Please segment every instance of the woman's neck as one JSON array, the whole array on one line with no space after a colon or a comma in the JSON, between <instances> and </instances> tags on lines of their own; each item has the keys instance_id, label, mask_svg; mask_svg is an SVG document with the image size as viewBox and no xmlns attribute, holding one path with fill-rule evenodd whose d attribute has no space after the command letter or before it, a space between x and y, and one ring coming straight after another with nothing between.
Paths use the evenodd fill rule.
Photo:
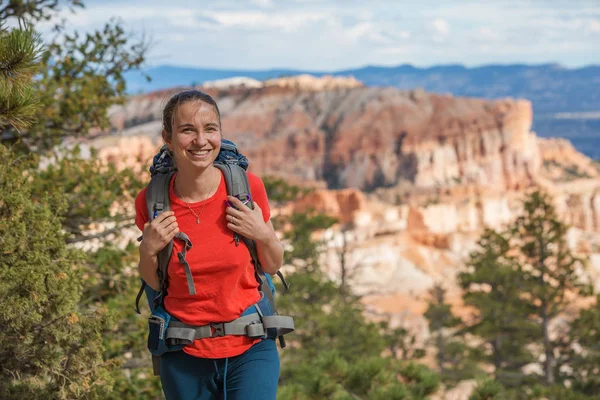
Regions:
<instances>
[{"instance_id":1,"label":"woman's neck","mask_svg":"<svg viewBox=\"0 0 600 400\"><path fill-rule=\"evenodd\" d=\"M211 166L201 171L193 171L179 170L175 179L174 186L176 195L186 202L191 203L198 202L206 199L212 195L218 186L218 182L220 178L218 169L213 166Z\"/></svg>"}]
</instances>

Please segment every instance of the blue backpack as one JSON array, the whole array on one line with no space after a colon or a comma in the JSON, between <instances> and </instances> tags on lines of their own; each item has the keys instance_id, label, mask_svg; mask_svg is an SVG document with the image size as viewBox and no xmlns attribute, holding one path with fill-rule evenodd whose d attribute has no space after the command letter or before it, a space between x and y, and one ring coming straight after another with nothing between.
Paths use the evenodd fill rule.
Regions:
<instances>
[{"instance_id":1,"label":"blue backpack","mask_svg":"<svg viewBox=\"0 0 600 400\"><path fill-rule=\"evenodd\" d=\"M233 234L236 247L242 241L249 251L253 262L261 296L261 301L246 310L239 319L224 323L215 323L200 327L189 326L173 318L164 308L163 302L168 293L168 266L173 248L173 240L158 253L158 265L159 291L154 290L143 281L136 299L136 312L140 315L139 304L142 293L146 294L151 313L149 320L148 348L152 355L154 373L158 376L160 369L160 355L170 351L178 351L195 339L227 335L243 335L251 337L278 337L282 348L286 347L283 335L294 331L293 318L278 315L275 303L275 289L270 275L264 273L258 259L255 242L236 233ZM227 193L239 199L250 208L254 208L247 176L248 161L245 156L239 153L235 144L227 140L222 140L220 153L213 164L222 171L226 182ZM150 221L161 213L170 209L169 185L176 171L166 144L154 157L150 171L152 177L146 191L146 200ZM184 268L190 295L196 294L192 273L186 259L186 254L193 245L185 233L179 231L174 240L181 240L185 245L183 251L177 254L180 265ZM280 271L277 273L287 291L289 287Z\"/></svg>"}]
</instances>

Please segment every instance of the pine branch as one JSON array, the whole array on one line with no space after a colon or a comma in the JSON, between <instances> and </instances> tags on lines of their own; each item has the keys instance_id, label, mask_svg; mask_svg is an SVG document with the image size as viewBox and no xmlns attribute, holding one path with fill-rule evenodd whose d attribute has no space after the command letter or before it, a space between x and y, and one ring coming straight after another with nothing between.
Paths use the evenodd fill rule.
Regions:
<instances>
[{"instance_id":1,"label":"pine branch","mask_svg":"<svg viewBox=\"0 0 600 400\"><path fill-rule=\"evenodd\" d=\"M134 222L127 224L123 225L110 229L104 231L97 234L87 235L81 235L74 238L68 239L66 241L67 244L71 244L96 239L103 238L111 234L120 232L121 230L135 226Z\"/></svg>"},{"instance_id":2,"label":"pine branch","mask_svg":"<svg viewBox=\"0 0 600 400\"><path fill-rule=\"evenodd\" d=\"M36 113L38 109L38 98L31 84L33 76L39 71L39 60L42 50L40 37L31 26L19 29L13 29L9 32L0 27L0 133L5 131L7 127L12 127L18 133L32 125L36 118ZM2 136L2 141L6 140Z\"/></svg>"},{"instance_id":3,"label":"pine branch","mask_svg":"<svg viewBox=\"0 0 600 400\"><path fill-rule=\"evenodd\" d=\"M39 70L40 59L43 47L40 36L34 30L31 26L27 26L23 29L14 29L9 32L2 32L0 39L0 90L5 93L10 90L12 85L28 84L32 78Z\"/></svg>"}]
</instances>

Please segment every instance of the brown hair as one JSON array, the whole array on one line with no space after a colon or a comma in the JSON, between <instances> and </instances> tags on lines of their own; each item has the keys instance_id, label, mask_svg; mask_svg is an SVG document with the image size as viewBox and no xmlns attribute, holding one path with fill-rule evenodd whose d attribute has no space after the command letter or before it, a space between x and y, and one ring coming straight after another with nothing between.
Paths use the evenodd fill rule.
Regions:
<instances>
[{"instance_id":1,"label":"brown hair","mask_svg":"<svg viewBox=\"0 0 600 400\"><path fill-rule=\"evenodd\" d=\"M179 106L186 103L194 101L200 101L208 104L214 107L218 117L219 129L221 126L221 115L216 101L208 94L196 89L192 89L190 90L186 90L179 92L172 96L163 109L163 128L167 133L167 137L171 138L172 134L172 127L174 116Z\"/></svg>"}]
</instances>

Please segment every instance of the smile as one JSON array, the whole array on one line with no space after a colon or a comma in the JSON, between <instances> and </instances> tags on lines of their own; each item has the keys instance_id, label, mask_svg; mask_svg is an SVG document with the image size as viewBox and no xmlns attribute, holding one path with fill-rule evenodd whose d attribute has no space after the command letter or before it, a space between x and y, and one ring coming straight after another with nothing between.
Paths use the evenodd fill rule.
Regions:
<instances>
[{"instance_id":1,"label":"smile","mask_svg":"<svg viewBox=\"0 0 600 400\"><path fill-rule=\"evenodd\" d=\"M200 158L204 158L212 151L210 150L188 150L189 153L195 157Z\"/></svg>"}]
</instances>

